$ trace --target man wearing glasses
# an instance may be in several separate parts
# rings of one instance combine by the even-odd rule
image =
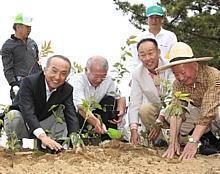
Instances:
[[[121,96],[120,92],[111,77],[107,75],[108,70],[109,66],[108,67],[108,62],[104,57],[100,56],[94,56],[89,58],[86,65],[85,73],[76,75],[70,81],[74,88],[73,94],[74,102],[79,113],[79,118],[80,126],[82,126],[85,118],[86,118],[88,123],[94,127],[94,131],[99,134],[104,134],[108,128],[117,128],[117,124],[121,122],[122,118],[125,113],[126,104],[125,103],[125,98]],[[92,98],[96,103],[100,103],[102,107],[110,104],[113,105],[115,100],[116,106],[115,110],[118,111],[117,117],[112,119],[108,113],[103,111],[98,110],[98,113],[101,117],[102,120],[98,119],[94,113],[90,113],[86,116],[85,110],[82,106],[83,100],[91,101]],[[102,135],[102,140],[110,138],[105,136],[107,135]]]

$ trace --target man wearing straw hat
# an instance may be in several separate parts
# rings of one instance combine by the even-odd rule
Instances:
[[[174,44],[170,51],[170,59],[169,64],[160,67],[155,70],[162,71],[171,68],[176,78],[173,84],[173,93],[179,91],[190,94],[190,99],[192,100],[192,104],[188,104],[189,114],[186,114],[182,117],[178,117],[171,115],[170,120],[170,138],[169,147],[163,155],[162,157],[173,158],[175,154],[180,155],[179,160],[186,159],[192,159],[195,155],[202,139],[204,135],[210,134],[214,137],[212,133],[220,130],[219,108],[220,106],[220,72],[216,69],[212,67],[202,64],[203,61],[207,61],[213,58],[211,57],[207,57],[195,58],[193,54],[192,50],[190,46],[182,42],[178,42]],[[188,141],[185,146],[182,153],[180,154],[180,146],[178,136],[184,134],[188,135],[191,134],[188,139]],[[177,100],[172,100],[173,105]]]

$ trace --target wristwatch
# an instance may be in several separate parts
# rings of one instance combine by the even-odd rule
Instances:
[[[198,141],[194,140],[194,138],[190,136],[189,135],[188,141],[189,143],[193,143],[197,144],[197,148],[198,148],[202,145],[200,141]]]

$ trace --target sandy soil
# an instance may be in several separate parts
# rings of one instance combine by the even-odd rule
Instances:
[[[17,154],[14,159],[13,168],[12,165],[12,161],[9,155],[2,148],[0,151],[0,173],[15,174],[13,173],[20,174],[26,173],[31,174],[47,173],[60,174],[71,174],[75,173],[80,174],[94,174],[98,173],[109,174],[155,174],[159,173],[164,174],[176,174],[174,173],[183,174],[220,174],[220,154],[217,154],[209,156],[205,156],[197,155],[197,158],[189,161],[184,161],[180,162],[176,159],[169,160],[161,158],[162,150],[155,150],[144,147],[137,147],[135,148],[131,145],[116,141],[111,141],[111,142],[100,147],[96,146],[88,146],[83,150],[77,153],[73,150],[64,152],[54,155],[50,154],[38,155],[34,154],[30,155],[25,155]]]

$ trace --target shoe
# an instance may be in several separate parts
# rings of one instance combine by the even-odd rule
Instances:
[[[200,154],[205,155],[209,155],[217,153],[220,153],[220,147],[213,145],[208,144],[210,145],[203,145],[203,144],[199,147],[198,151]]]
[[[168,143],[164,140],[163,139],[159,139],[155,141],[154,144],[155,147],[168,147]]]
[[[37,149],[42,152],[47,153],[53,154],[57,154],[63,151],[65,150],[63,148],[57,151],[56,150],[52,150],[48,147],[42,144],[43,143],[39,140],[37,140]]]
[[[200,154],[207,155],[215,154],[216,153],[220,153],[220,140],[215,137],[211,131],[210,131],[206,133],[200,138],[200,140],[202,145],[200,146],[198,150]]]

